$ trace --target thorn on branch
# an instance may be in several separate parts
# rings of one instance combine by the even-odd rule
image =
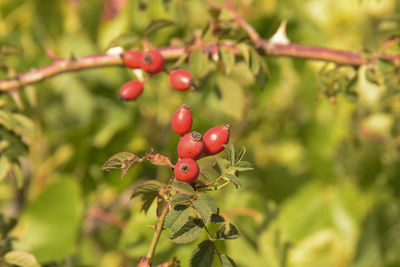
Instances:
[[[47,49],[46,52],[49,57],[54,61],[56,61],[60,60],[60,56],[59,58],[55,53],[55,52],[50,49]]]

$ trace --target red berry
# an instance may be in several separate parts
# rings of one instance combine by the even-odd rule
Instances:
[[[143,54],[141,62],[141,68],[146,72],[150,74],[156,74],[164,70],[164,60],[161,54],[158,50],[151,50]]]
[[[192,122],[193,122],[191,113],[187,105],[182,105],[173,115],[171,120],[171,124],[173,131],[180,135],[183,135],[187,133],[191,130],[192,126]]]
[[[216,154],[220,152],[224,149],[224,145],[225,145],[229,142],[230,130],[230,126],[226,124],[225,125],[214,127],[210,129],[205,133],[203,137],[205,145],[205,153],[208,155],[212,155]]]
[[[182,69],[172,71],[169,75],[169,82],[172,87],[177,90],[187,90],[192,87],[194,87],[194,83],[192,74],[186,70]]]
[[[142,93],[143,91],[143,83],[139,81],[135,80],[133,80],[125,83],[120,90],[120,91],[119,95],[121,100],[128,101],[136,100]]]
[[[125,52],[123,56],[123,59],[125,66],[130,67],[128,68],[136,69],[141,67],[141,63],[143,55],[144,54],[140,51],[134,50],[129,50]]]
[[[175,166],[174,171],[175,176],[178,180],[189,183],[193,183],[197,178],[199,174],[199,167],[196,161],[190,158],[183,158],[178,161]]]
[[[186,158],[199,159],[203,153],[205,148],[204,141],[200,133],[193,131],[195,132],[188,133],[186,134],[182,137],[180,139],[177,147],[178,155],[180,158]]]

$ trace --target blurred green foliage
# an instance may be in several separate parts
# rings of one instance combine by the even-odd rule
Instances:
[[[375,68],[362,67],[357,70],[349,67],[336,68],[330,64],[285,58],[261,58],[268,68],[268,82],[259,89],[255,75],[258,70],[249,68],[242,58],[233,59],[227,51],[220,51],[226,66],[222,70],[196,50],[187,64],[182,65],[194,73],[199,89],[193,93],[180,93],[169,88],[166,73],[153,77],[146,83],[143,95],[135,103],[121,103],[117,97],[120,86],[135,76],[129,69],[114,67],[63,74],[24,88],[16,105],[9,95],[1,95],[0,103],[0,254],[14,259],[9,250],[31,252],[40,263],[55,266],[134,266],[139,257],[146,254],[153,232],[147,225],[155,224],[155,204],[145,216],[137,203],[128,201],[133,185],[138,179],[149,178],[167,181],[171,173],[170,169],[146,164],[136,166],[122,181],[117,173],[104,173],[99,168],[114,153],[126,151],[141,155],[153,148],[175,160],[178,138],[169,127],[170,118],[180,104],[189,104],[194,118],[194,129],[202,133],[212,126],[228,123],[232,126],[231,144],[247,147],[246,160],[254,163],[256,169],[242,176],[243,190],[227,187],[216,195],[222,215],[239,227],[242,238],[216,244],[242,266],[400,266],[400,228],[400,116],[398,72],[387,62],[378,62]],[[51,63],[45,52],[50,49],[61,57],[79,56],[103,53],[112,41],[125,33],[126,48],[136,45],[135,36],[143,33],[150,22],[156,19],[172,20],[176,23],[148,36],[155,47],[190,43],[212,18],[206,1],[194,0],[147,1],[109,0],[1,0],[0,5],[0,78],[4,79],[18,73]],[[277,1],[248,0],[235,2],[244,18],[250,22],[263,37],[270,38],[284,18],[288,22],[287,35],[292,42],[369,53],[383,49],[380,44],[399,32],[399,2],[395,0],[293,0]],[[158,245],[154,263],[159,264],[177,256],[185,267],[196,244],[183,245],[172,244],[164,233]],[[22,252],[17,255],[37,267],[37,262]],[[211,162],[206,157],[199,162],[205,169]],[[113,218],[105,217],[99,210],[105,210]]]

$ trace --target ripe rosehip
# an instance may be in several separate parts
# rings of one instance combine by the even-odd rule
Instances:
[[[121,100],[128,101],[136,100],[142,93],[143,91],[143,83],[139,81],[135,80],[134,80],[126,82],[122,87],[121,87],[119,95]]]
[[[191,130],[192,126],[192,122],[193,122],[191,113],[187,105],[182,105],[173,115],[171,120],[171,124],[173,131],[180,135],[183,135],[187,133]]]
[[[199,159],[203,153],[204,151],[205,146],[204,141],[200,133],[193,131],[195,132],[188,133],[180,138],[177,148],[178,156],[181,158],[191,158],[195,160]]]
[[[141,68],[146,72],[153,75],[158,73],[164,70],[164,59],[161,54],[158,50],[151,50],[143,54],[141,62]]]
[[[183,69],[179,69],[172,71],[169,75],[169,82],[170,84],[174,89],[183,91],[184,90],[188,90],[189,88],[194,87],[194,83],[192,74],[188,71]]]
[[[123,55],[123,59],[125,66],[130,67],[128,68],[136,69],[141,67],[141,63],[143,55],[144,54],[140,51],[136,50],[127,50]]]
[[[193,183],[197,178],[199,174],[199,167],[196,161],[190,158],[183,158],[178,161],[175,166],[174,170],[174,174],[177,179],[181,181],[189,183]]]
[[[205,145],[205,154],[209,155],[213,155],[218,153],[222,151],[224,149],[224,145],[226,145],[229,141],[230,131],[230,127],[227,123],[225,125],[214,127],[210,129],[205,133],[203,137]]]

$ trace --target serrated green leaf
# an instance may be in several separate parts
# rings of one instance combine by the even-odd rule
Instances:
[[[250,48],[250,69],[255,75],[258,74],[260,67],[260,57],[256,51],[252,48]]]
[[[187,195],[192,196],[196,193],[195,192],[193,188],[190,184],[184,182],[178,181],[177,180],[172,183],[172,187],[180,193],[183,194]]]
[[[215,200],[211,197],[207,195],[201,194],[202,195],[198,195],[197,199],[193,201],[193,205],[200,214],[206,223],[209,223],[211,219],[212,214],[218,213],[217,212],[217,204]]]
[[[231,144],[227,145],[225,147],[227,150],[229,161],[230,165],[233,166],[235,162],[235,149],[233,145]]]
[[[180,229],[170,237],[170,240],[175,243],[182,244],[188,243],[194,241],[201,233],[203,229],[204,225],[202,221],[202,220],[195,218],[190,218],[190,220],[183,225],[181,229]]]
[[[236,163],[235,164],[233,168],[237,171],[244,171],[253,170],[252,164],[249,162],[245,161],[241,161]]]
[[[134,33],[126,33],[120,35],[114,39],[108,44],[107,48],[116,47],[114,46],[130,47],[134,46],[139,40],[140,42],[140,37],[138,34]]]
[[[155,180],[148,180],[135,185],[131,198],[132,199],[140,197],[142,201],[142,205],[141,210],[142,210],[146,213],[150,207],[155,198],[159,195],[159,190],[166,185],[162,183]]]
[[[7,129],[16,133],[18,125],[14,118],[13,119],[12,113],[8,112],[9,111],[0,110],[0,125],[4,126]]]
[[[236,227],[231,223],[227,224],[222,225],[218,230],[217,230],[215,238],[220,240],[231,239],[235,239],[239,238],[240,235]]]
[[[206,240],[202,242],[193,250],[190,260],[190,266],[193,267],[211,267],[214,258],[215,250],[215,246],[213,242],[209,240]]]
[[[243,43],[240,43],[236,45],[237,48],[240,52],[243,57],[244,61],[247,63],[249,63],[250,59],[250,55],[249,46],[247,44]]]
[[[235,263],[232,258],[231,258],[225,254],[222,254],[218,257],[220,257],[222,265],[222,267],[236,267],[237,265]]]
[[[144,36],[147,36],[163,28],[175,25],[175,22],[170,20],[162,19],[158,19],[160,20],[154,20],[150,22],[146,29],[144,33]]]
[[[211,182],[215,180],[216,179],[207,172],[202,171],[202,172],[199,173],[208,181]]]
[[[224,161],[221,157],[216,156],[215,158],[217,162],[217,164],[219,168],[221,173],[224,173],[226,170],[226,165]]]
[[[171,200],[170,200],[172,205],[176,205],[190,202],[191,201],[191,197],[187,196],[189,195],[183,194],[176,194],[172,196],[171,195]]]
[[[0,181],[5,178],[8,172],[10,165],[9,161],[8,161],[7,157],[3,156],[1,156],[0,159]]]
[[[22,138],[25,143],[30,143],[36,137],[35,126],[32,120],[25,116],[17,113],[12,115],[14,116],[13,117],[18,124],[18,128],[16,132]]]
[[[165,220],[164,226],[171,229],[173,233],[175,233],[181,229],[185,223],[187,223],[189,219],[190,209],[190,207],[186,205],[174,205],[168,213]]]
[[[235,158],[236,158],[236,162],[240,162],[243,158],[246,152],[246,150],[244,146],[243,146],[241,150],[240,151],[236,153]]]
[[[21,267],[39,267],[41,266],[34,255],[25,251],[16,250],[6,253],[4,256],[5,261],[10,264],[17,265]]]
[[[223,64],[223,68],[224,68],[226,74],[230,74],[235,64],[235,56],[231,50],[222,48],[218,51],[220,51],[221,59]]]
[[[231,181],[236,187],[237,188],[241,188],[242,186],[241,182],[238,177],[233,174],[229,174],[229,173],[224,176]]]
[[[35,137],[35,129],[34,124],[31,119],[27,117],[20,114],[8,112],[9,111],[0,110],[0,125],[4,126],[7,130],[11,131],[22,138],[23,142],[29,144]]]

